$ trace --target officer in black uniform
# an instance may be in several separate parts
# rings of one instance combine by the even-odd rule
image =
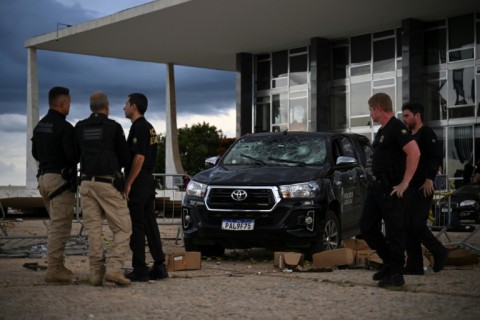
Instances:
[[[73,272],[64,266],[64,255],[65,245],[71,233],[73,213],[75,202],[76,183],[73,181],[76,174],[78,159],[78,151],[75,147],[74,138],[74,128],[66,119],[70,109],[70,99],[69,89],[64,87],[53,87],[49,92],[49,109],[47,115],[41,119],[33,130],[32,145],[32,155],[38,162],[38,176],[39,190],[50,218],[50,226],[48,234],[47,249],[48,266],[45,276],[45,282],[69,282],[75,278]]]
[[[133,254],[132,263],[133,271],[125,276],[132,281],[144,281],[168,278],[168,274],[165,265],[165,259],[159,230],[154,210],[155,192],[155,181],[152,174],[155,166],[158,141],[158,137],[152,125],[145,119],[144,115],[148,106],[148,101],[145,95],[141,93],[132,93],[128,97],[124,107],[125,116],[130,119],[132,123],[127,140],[132,160],[126,171],[127,176],[125,189],[132,222],[132,235],[130,241],[130,247]],[[150,253],[154,261],[152,268],[148,268],[145,259],[145,237],[146,237]]]
[[[416,170],[420,154],[418,146],[405,126],[399,119],[395,118],[390,97],[384,93],[377,93],[370,98],[368,102],[372,120],[382,125],[376,134],[373,145],[374,149],[372,167],[376,180],[369,191],[366,197],[360,223],[362,235],[371,249],[375,249],[383,262],[383,266],[381,270],[373,275],[373,280],[379,281],[378,286],[383,287],[404,286],[403,270],[405,258],[405,199],[408,195],[409,184]],[[381,226],[382,218],[385,226],[385,236],[382,232]]]
[[[124,189],[124,180],[120,170],[129,164],[130,158],[123,130],[120,124],[108,118],[109,112],[109,104],[107,96],[101,92],[96,92],[90,96],[90,108],[92,112],[89,118],[78,122],[75,128],[76,138],[81,150],[80,164],[82,173],[80,190],[83,219],[85,228],[88,234],[90,275],[90,284],[94,286],[101,286],[104,280],[120,285],[130,285],[130,280],[125,277],[122,271],[126,256],[129,251],[129,240],[131,233],[131,223],[127,203],[123,193]],[[108,254],[108,260],[105,259],[102,231],[104,218],[108,221],[108,225],[113,234],[113,239]]]
[[[421,154],[417,170],[410,184],[412,188],[412,199],[409,201],[407,210],[406,241],[407,262],[405,267],[404,274],[413,275],[424,275],[423,257],[421,243],[431,252],[434,258],[433,271],[438,272],[443,269],[447,259],[448,251],[442,244],[432,233],[427,226],[428,215],[432,205],[434,191],[434,180],[440,166],[442,165],[443,157],[441,146],[438,142],[437,137],[432,129],[424,125],[422,120],[424,109],[420,104],[407,102],[402,106],[403,116],[403,121],[407,127],[411,130],[413,136],[419,147]]]

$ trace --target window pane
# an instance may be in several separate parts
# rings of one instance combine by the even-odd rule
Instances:
[[[364,35],[351,38],[351,62],[354,63],[371,62],[371,38],[370,34]]]
[[[472,48],[468,48],[470,49],[457,50],[449,52],[449,61],[452,62],[464,60],[469,59],[473,59],[474,55],[474,49]]]
[[[262,98],[257,98],[257,103],[255,107],[255,125],[254,132],[266,132],[270,131],[270,98],[268,97],[260,97]]]
[[[424,64],[428,66],[429,65],[436,65],[446,63],[446,29],[440,29],[438,30],[432,30],[425,33],[424,43],[425,47],[424,54],[425,54],[424,59]]]
[[[373,67],[373,72],[376,73],[391,71],[395,70],[395,38],[392,38],[373,42],[373,48],[374,52],[373,59],[374,62]]]
[[[448,106],[459,105],[469,105],[474,104],[475,91],[474,74],[474,68],[469,66],[468,68],[449,70],[448,75],[449,84],[448,97]]]
[[[458,118],[473,117],[474,115],[474,107],[472,106],[467,106],[465,107],[457,107],[449,108],[448,111],[448,115],[449,119]]]
[[[348,64],[349,59],[348,56],[348,47],[339,47],[333,49],[333,75],[334,79],[343,79],[347,77],[346,72],[346,67]]]
[[[480,22],[477,22],[476,25],[476,54],[477,58],[480,58]]]
[[[270,88],[270,61],[263,61],[257,63],[257,90],[269,90]]]
[[[451,177],[463,177],[463,172],[465,164],[471,159],[473,150],[473,130],[472,126],[461,126],[457,127],[452,127],[448,128],[447,149],[448,147],[447,162],[448,170],[447,174]]]
[[[275,78],[280,77],[284,77],[288,76],[288,50],[283,50],[285,51],[275,52],[272,55],[272,77]]]
[[[401,58],[402,56],[402,28],[399,28],[395,31],[397,31],[396,36],[396,46],[397,58]]]
[[[474,18],[473,14],[465,15],[448,19],[449,46],[449,50],[462,48],[466,46],[470,46],[474,44]]]
[[[434,74],[432,75],[427,75],[423,81],[423,105],[425,109],[425,121],[438,120],[446,119],[447,101],[447,96],[446,79],[439,79],[439,74]]]
[[[351,84],[351,93],[350,99],[351,103],[350,110],[350,116],[365,115],[369,115],[368,102],[371,95],[371,82],[369,81],[367,82],[363,82]]]
[[[288,123],[288,94],[284,93],[282,94],[277,94],[272,96],[272,118],[273,116],[272,123],[275,124]]]
[[[332,89],[330,97],[330,127],[332,130],[341,129],[347,128],[347,103],[346,98],[347,98],[345,90],[345,85],[340,87],[336,87]]]
[[[307,131],[307,97],[302,99],[298,99],[290,100],[290,116],[289,131]]]
[[[301,85],[307,83],[307,79],[308,59],[307,54],[303,54],[290,57],[290,86]]]

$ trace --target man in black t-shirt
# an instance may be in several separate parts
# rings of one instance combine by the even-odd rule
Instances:
[[[168,278],[168,274],[165,265],[165,257],[162,247],[162,243],[154,210],[155,192],[155,181],[152,175],[156,160],[158,137],[153,127],[144,117],[148,104],[146,96],[140,93],[132,93],[128,97],[124,107],[125,116],[133,122],[127,139],[132,161],[126,172],[127,176],[125,190],[132,223],[132,234],[130,240],[130,247],[133,253],[132,262],[133,271],[125,276],[132,281],[144,281]],[[154,262],[153,266],[149,269],[145,260],[145,236]]]
[[[443,156],[441,147],[434,132],[431,128],[424,126],[422,121],[424,109],[420,104],[412,103],[406,103],[402,106],[403,116],[403,121],[407,127],[411,130],[412,135],[419,147],[421,154],[417,170],[410,184],[412,187],[412,197],[407,206],[406,240],[407,262],[405,267],[404,274],[415,275],[424,275],[423,257],[421,243],[431,252],[434,258],[433,271],[438,272],[444,268],[448,254],[447,250],[437,238],[432,233],[427,226],[428,215],[432,205],[434,190],[434,180],[439,168],[442,164]]]
[[[376,179],[366,197],[360,223],[361,231],[363,236],[370,248],[374,249],[383,261],[382,269],[373,275],[373,280],[379,281],[378,286],[383,287],[404,286],[403,269],[405,258],[405,199],[408,195],[409,184],[416,170],[420,154],[418,146],[402,122],[394,116],[391,99],[386,93],[377,93],[370,98],[368,102],[371,117],[373,121],[381,124],[372,145],[374,149],[372,167]],[[385,226],[385,236],[382,232],[381,225],[383,219]]]
[[[32,145],[32,155],[38,162],[38,177],[39,190],[50,218],[50,224],[47,243],[47,256],[48,266],[45,276],[45,281],[59,283],[70,282],[76,278],[72,271],[64,266],[64,254],[65,246],[71,233],[73,213],[75,202],[75,194],[69,187],[68,171],[70,176],[76,176],[76,171],[78,160],[78,151],[75,146],[74,128],[66,119],[70,109],[70,94],[68,88],[60,87],[54,87],[49,92],[49,109],[47,115],[40,120],[33,130]]]

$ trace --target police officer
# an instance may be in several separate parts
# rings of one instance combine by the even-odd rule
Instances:
[[[373,275],[373,280],[379,281],[378,286],[383,287],[403,286],[405,282],[402,274],[405,258],[405,201],[404,197],[408,195],[408,187],[417,167],[420,153],[417,145],[403,123],[394,116],[391,99],[386,93],[377,93],[370,98],[368,102],[371,117],[374,122],[380,123],[381,127],[376,134],[373,145],[374,149],[372,167],[376,180],[370,189],[366,197],[360,223],[362,234],[368,245],[377,252],[383,262],[382,269]],[[385,229],[385,237],[380,228],[383,218]]]
[[[412,198],[409,202],[407,211],[406,238],[406,245],[407,259],[404,274],[413,275],[424,275],[423,258],[421,243],[432,253],[434,259],[433,271],[437,272],[441,271],[445,265],[448,253],[447,249],[441,243],[432,233],[427,226],[428,215],[432,205],[434,190],[434,180],[443,159],[442,150],[436,135],[432,129],[424,125],[422,120],[424,109],[420,104],[408,102],[402,106],[403,116],[403,121],[407,127],[411,130],[412,135],[419,147],[421,154],[417,170],[410,184],[412,188]]]
[[[50,225],[47,243],[47,255],[48,265],[45,276],[45,282],[69,282],[75,279],[73,272],[64,266],[64,252],[66,243],[71,233],[73,212],[75,201],[75,193],[70,189],[68,174],[76,175],[76,168],[78,161],[78,152],[75,148],[74,137],[74,128],[65,118],[69,113],[71,99],[68,88],[62,87],[53,87],[49,92],[49,109],[47,115],[42,118],[33,130],[32,145],[32,155],[38,162],[38,177],[39,190],[50,218]]]
[[[133,271],[126,275],[131,281],[144,281],[168,278],[168,274],[164,264],[165,260],[162,244],[154,210],[155,192],[155,181],[152,174],[156,161],[158,137],[152,125],[145,119],[144,115],[148,106],[148,101],[145,95],[141,93],[133,93],[128,96],[124,108],[125,115],[132,123],[127,140],[132,161],[126,171],[127,177],[125,191],[127,197],[132,223],[132,235],[130,241],[130,247],[133,253],[132,262]],[[145,237],[146,237],[150,253],[154,261],[152,268],[148,269],[145,259]]]
[[[129,163],[130,159],[123,129],[117,122],[108,118],[109,112],[109,104],[107,96],[101,92],[96,92],[90,96],[90,108],[92,112],[89,118],[78,122],[75,127],[76,139],[80,147],[81,155],[80,161],[81,167],[81,179],[80,194],[84,225],[88,234],[90,275],[90,284],[94,286],[101,286],[104,280],[121,285],[130,285],[130,280],[126,278],[121,270],[125,261],[125,257],[129,250],[128,245],[131,229],[131,223],[127,203],[123,193],[123,177],[120,170]],[[109,227],[113,233],[113,241],[106,261],[103,249],[102,227],[105,217],[108,222]]]

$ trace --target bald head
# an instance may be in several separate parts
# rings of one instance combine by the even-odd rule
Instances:
[[[94,92],[90,97],[90,108],[92,112],[99,113],[99,112],[108,114],[108,104],[109,106],[108,97],[102,92]]]

